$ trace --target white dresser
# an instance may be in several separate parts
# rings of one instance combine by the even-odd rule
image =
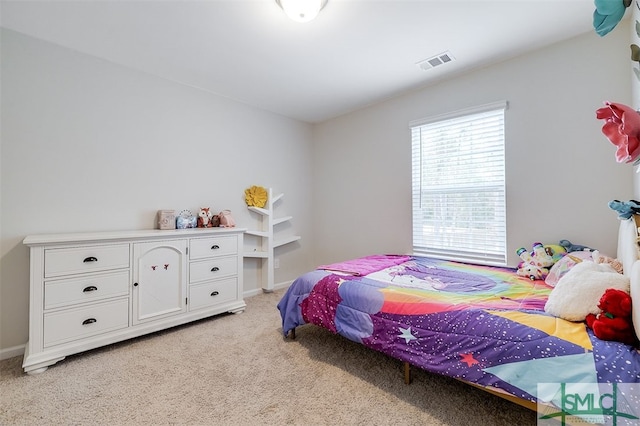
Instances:
[[[225,312],[240,313],[246,306],[243,297],[243,229],[236,228],[178,229],[27,236],[22,243],[30,247],[30,287],[29,340],[25,352],[23,366],[25,372],[38,373],[69,355]]]

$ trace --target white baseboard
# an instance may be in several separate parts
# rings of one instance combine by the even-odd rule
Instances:
[[[274,290],[279,290],[284,288],[288,288],[293,282],[293,280],[289,280],[291,281],[287,281],[279,283],[274,285]]]
[[[250,290],[243,292],[243,297],[247,298],[255,296],[264,292],[262,288],[261,288]],[[274,290],[278,290],[289,287],[292,284],[293,280],[282,282],[274,285]]]
[[[255,289],[243,292],[243,298],[247,298],[255,296],[262,293],[263,292],[261,288],[257,288],[259,289]]]
[[[25,347],[25,345],[20,345],[13,347],[4,349],[0,349],[0,360],[3,360],[11,358],[16,356],[20,356],[24,355]]]

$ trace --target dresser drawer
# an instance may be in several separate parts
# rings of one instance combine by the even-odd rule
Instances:
[[[230,276],[237,275],[238,271],[238,261],[237,257],[233,256],[231,257],[218,257],[208,260],[195,262],[191,262],[189,266],[189,283],[195,283]]]
[[[70,279],[55,281],[49,281],[45,283],[45,289],[44,308],[48,309],[76,304],[96,301],[107,298],[128,295],[129,291],[129,271],[121,271],[121,272],[105,274],[96,274],[79,278]]]
[[[45,250],[45,277],[47,278],[64,275],[91,272],[95,272],[129,267],[129,245],[119,245],[85,246],[79,247]]]
[[[198,238],[194,238],[190,240],[190,260],[235,254],[238,252],[238,244],[236,236],[216,236],[218,237]]]
[[[237,299],[237,290],[238,286],[237,277],[231,278],[190,286],[189,291],[189,310],[193,311],[194,310],[213,306],[227,302],[233,301]]]
[[[47,347],[104,333],[128,327],[128,314],[129,298],[78,308],[75,308],[44,314],[44,347]]]

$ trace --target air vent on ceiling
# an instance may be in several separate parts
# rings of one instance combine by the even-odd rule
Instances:
[[[427,59],[421,61],[416,64],[423,70],[428,70],[444,64],[453,61],[455,58],[451,54],[449,51],[442,53]]]

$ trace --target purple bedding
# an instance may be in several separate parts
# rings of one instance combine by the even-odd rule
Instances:
[[[528,401],[546,400],[544,395],[537,395],[537,383],[640,383],[640,351],[622,343],[598,340],[583,323],[569,322],[544,313],[544,305],[551,290],[543,281],[533,281],[516,275],[513,269],[465,264],[419,257],[410,257],[401,263],[380,264],[380,258],[374,271],[359,276],[319,269],[297,278],[277,305],[282,317],[283,334],[303,324],[314,324],[393,357],[429,371],[486,386]],[[357,264],[366,263],[366,259],[357,259]]]

